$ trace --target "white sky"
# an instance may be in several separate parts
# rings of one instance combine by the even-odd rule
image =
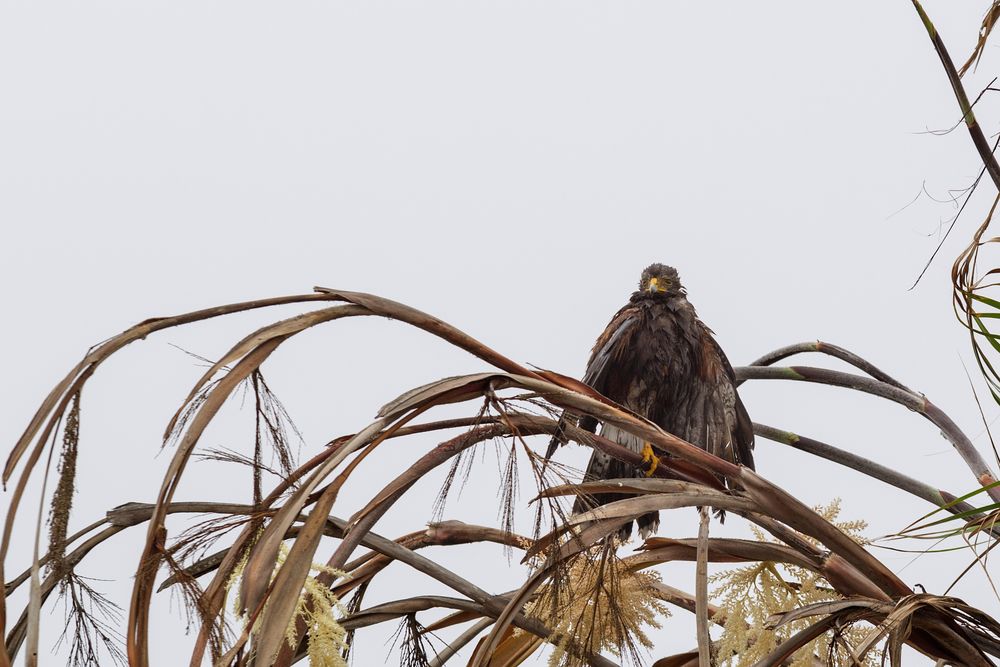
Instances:
[[[960,120],[942,69],[910,3],[527,2],[141,2],[40,3],[7,1],[0,5],[0,272],[6,381],[0,384],[0,441],[12,445],[45,393],[91,345],[147,317],[258,297],[303,292],[318,284],[383,294],[442,317],[515,359],[579,376],[594,339],[652,260],[677,266],[696,306],[737,366],[788,342],[820,338],[858,351],[941,406],[989,452],[962,364],[971,364],[966,337],[951,315],[948,271],[985,209],[988,185],[917,289],[908,292],[954,208],[923,197],[897,214],[925,187],[939,200],[970,184],[980,166],[966,132],[927,134]],[[289,310],[167,331],[131,347],[102,368],[84,393],[82,464],[74,525],[82,526],[120,502],[153,500],[169,456],[157,456],[160,431],[202,368],[170,344],[213,358],[249,330]],[[332,437],[361,428],[384,402],[412,385],[483,366],[419,332],[382,321],[353,321],[319,328],[282,348],[263,369],[304,433],[303,459]],[[973,477],[930,424],[890,403],[819,386],[758,382],[741,392],[754,419],[840,445],[956,493],[972,489]],[[835,466],[761,440],[756,448],[759,471],[812,505],[843,496],[845,517],[869,519],[871,536],[896,531],[929,509],[926,504]],[[518,586],[525,573],[493,547],[459,547],[444,557],[451,566],[496,593]],[[80,569],[127,602],[141,528],[96,552]],[[965,60],[987,3],[926,3],[956,60]],[[907,581],[943,593],[968,553],[920,557],[877,552]],[[494,525],[496,466],[488,456],[445,517]],[[333,510],[346,517],[421,451],[399,449],[373,463]],[[155,665],[179,664],[189,648],[176,602],[156,599]],[[211,464],[193,469],[178,494],[184,500],[248,493],[246,476]],[[382,521],[377,530],[390,537],[418,529],[429,519],[439,474]],[[236,403],[202,444],[247,448],[250,413]],[[398,565],[370,603],[441,588]],[[678,610],[653,653],[658,658],[693,646],[693,620]],[[356,665],[394,663],[385,629],[359,635]],[[999,604],[977,571],[955,593],[994,612]],[[28,562],[31,526],[19,523],[7,576]],[[689,512],[665,516],[661,535],[690,536],[693,524]],[[991,79],[997,60],[993,46],[967,85],[975,93]],[[43,651],[56,641],[62,616],[57,610],[43,623]],[[989,135],[1000,108],[987,96],[977,112]],[[688,570],[666,568],[665,581],[690,590]],[[584,465],[586,450],[567,449],[562,460]],[[519,529],[529,531],[526,490]],[[734,520],[715,534],[743,534]],[[43,652],[43,665],[62,660]]]

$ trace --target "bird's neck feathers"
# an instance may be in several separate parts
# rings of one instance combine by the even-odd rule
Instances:
[[[662,293],[652,293],[645,291],[638,291],[632,294],[630,302],[638,306],[654,310],[658,308],[665,308],[674,315],[682,318],[696,320],[697,314],[693,306],[688,300],[685,291],[681,291],[668,294]]]
[[[668,306],[672,310],[677,310],[683,308],[692,308],[687,298],[685,291],[682,289],[678,291],[667,293],[654,293],[644,290],[640,290],[633,293],[630,300],[633,303],[663,304]]]

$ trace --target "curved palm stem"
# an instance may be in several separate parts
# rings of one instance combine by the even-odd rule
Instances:
[[[779,348],[764,355],[749,364],[751,366],[769,366],[796,354],[812,352],[825,354],[839,359],[855,367],[874,378],[905,391],[911,392],[910,389],[870,362],[857,354],[837,345],[817,340],[798,343]]]
[[[976,477],[976,481],[983,487],[993,485],[998,479],[970,440],[950,417],[923,395],[871,378],[829,369],[801,366],[779,367],[747,366],[734,369],[741,380],[793,380],[847,388],[890,400],[922,415],[940,429],[941,433],[953,446]],[[994,485],[986,491],[995,501],[1000,502],[1000,488]]]
[[[884,482],[945,509],[953,514],[961,514],[975,517],[976,507],[964,501],[955,502],[958,497],[950,492],[938,489],[921,481],[903,474],[893,469],[860,456],[820,441],[788,431],[762,424],[754,423],[754,433],[762,437],[842,465]],[[1000,529],[993,534],[1000,538]]]

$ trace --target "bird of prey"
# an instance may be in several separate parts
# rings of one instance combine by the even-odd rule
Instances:
[[[582,381],[610,399],[649,419],[666,431],[731,462],[753,469],[753,425],[738,395],[734,371],[711,331],[698,317],[674,268],[656,263],[643,270],[637,290],[626,305],[616,313],[595,344]],[[600,435],[642,454],[647,470],[638,470],[594,448],[584,480],[650,476],[658,463],[649,443],[606,423]],[[630,496],[611,493],[576,498],[574,514]],[[638,517],[639,535],[644,539],[659,528],[658,511]],[[595,433],[598,420],[586,415],[579,420],[580,428]],[[559,430],[550,442],[547,459],[566,438]],[[618,533],[624,541],[631,533],[631,522]]]

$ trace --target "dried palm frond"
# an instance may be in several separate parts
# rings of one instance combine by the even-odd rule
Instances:
[[[297,466],[289,441],[288,430],[292,431],[301,443],[303,439],[301,434],[282,403],[268,385],[258,367],[251,375],[250,380],[254,397],[255,423],[255,435],[253,459],[253,484],[254,502],[259,503],[263,496],[261,488],[261,472],[266,468],[263,459],[263,450],[265,443],[279,462],[279,476],[287,479]]]
[[[523,660],[544,640],[557,644],[555,663],[609,665],[602,652],[635,662],[649,646],[647,630],[666,618],[666,601],[711,614],[716,623],[733,616],[662,583],[644,568],[699,552],[709,562],[758,563],[759,569],[729,587],[767,586],[777,601],[760,607],[776,614],[771,627],[777,644],[766,660],[783,661],[776,651],[800,652],[806,638],[841,647],[855,641],[848,627],[863,618],[884,619],[913,592],[898,576],[846,534],[858,526],[836,526],[762,476],[707,453],[557,373],[527,369],[436,318],[378,296],[330,290],[320,294],[241,304],[145,322],[91,352],[49,396],[10,456],[6,473],[10,477],[24,461],[9,513],[15,516],[30,474],[70,413],[85,381],[117,349],[160,329],[248,308],[292,302],[347,301],[267,325],[239,341],[196,382],[168,431],[176,435],[176,447],[155,504],[127,503],[65,542],[83,541],[65,558],[75,564],[99,543],[132,526],[144,525],[148,536],[139,557],[125,637],[131,661],[147,665],[151,606],[159,572],[167,570],[166,587],[179,586],[197,630],[191,661],[199,665],[209,654],[219,667],[288,665],[299,656],[336,666],[347,660],[350,630],[436,608],[462,613],[447,623],[474,622],[454,644],[470,642],[492,622],[494,627],[479,645],[472,664],[483,665],[503,651],[511,661]],[[287,417],[260,374],[260,366],[282,343],[318,324],[373,314],[394,318],[441,337],[500,369],[440,380],[406,392],[387,404],[368,426],[334,441],[295,469],[277,453],[274,466],[265,461],[267,440],[288,441],[279,428]],[[441,522],[391,541],[374,532],[377,522],[435,468],[452,467],[451,481],[459,479],[476,445],[493,441],[498,452],[499,528]],[[201,437],[220,409],[242,387],[254,392],[256,433],[246,449],[206,456],[251,465],[255,481],[243,503],[180,502],[174,499]],[[781,544],[708,538],[696,542],[666,539],[649,546],[646,558],[621,559],[610,536],[625,522],[646,511],[699,506],[720,507],[759,526]],[[580,445],[593,447],[630,466],[641,466],[640,454],[557,419],[564,411],[587,415],[644,440],[666,454],[651,478],[575,482],[578,472],[540,459],[532,436],[549,437],[561,427]],[[978,476],[992,474],[961,430],[936,405],[839,347],[835,353],[871,377],[809,367],[737,369],[742,378],[803,381],[850,388],[906,405],[938,426]],[[913,606],[912,633],[893,625],[891,637],[940,658],[975,663],[993,640],[982,612],[942,603]],[[493,580],[469,581],[418,550],[430,545],[446,546],[485,541],[524,550],[535,571],[521,589],[501,595],[487,589]],[[469,429],[422,452],[414,463],[374,481],[369,501],[346,521],[333,516],[340,489],[387,440],[458,428]],[[420,596],[362,611],[360,592],[349,610],[340,605],[338,595],[382,584],[386,567],[395,561],[421,572],[455,592],[452,596]],[[533,541],[511,535],[517,478],[527,464],[551,524],[547,535]],[[612,490],[625,498],[579,515],[564,516],[562,499]],[[212,512],[171,542],[165,518],[174,512]],[[471,416],[428,422],[417,419],[433,407],[466,402]],[[455,656],[454,646],[435,657],[411,640],[408,660],[436,665]],[[225,635],[227,597],[235,586],[242,631]],[[26,609],[9,634],[7,656],[21,648],[32,609]],[[34,587],[42,604],[58,583],[51,577]],[[404,626],[413,637],[426,635],[414,616]],[[957,634],[946,619],[961,614],[968,621]],[[806,611],[822,619],[796,632],[796,623],[810,618]],[[830,610],[850,595],[854,608]],[[914,487],[909,481],[882,475],[902,488]],[[359,546],[378,554],[354,555]],[[343,579],[347,570],[359,577],[356,582]],[[920,492],[934,502],[945,495]]]
[[[464,488],[472,473],[472,468],[479,446],[479,442],[471,448],[462,450],[452,461],[435,499],[432,511],[432,521],[438,521],[442,520],[452,488],[457,480],[459,484],[459,494]],[[490,401],[484,399],[470,426],[474,429],[485,423],[490,423],[494,420],[489,417]]]
[[[959,76],[963,76],[974,64],[978,65],[978,63],[981,58],[988,39],[1000,17],[1000,2],[994,1],[985,14],[981,24],[978,37],[977,42],[971,54],[967,60],[958,71]]]
[[[67,662],[68,667],[97,667],[108,664],[108,660],[115,665],[125,665],[128,661],[122,649],[123,638],[119,629],[122,618],[121,609],[90,585],[84,578],[69,570],[61,578],[59,595],[65,605],[65,626],[56,646],[69,642]],[[102,655],[108,656],[106,660],[102,659]]]
[[[415,612],[403,616],[400,624],[393,638],[393,649],[398,645],[400,649],[399,661],[400,667],[430,667],[431,657],[437,655],[431,643],[431,634],[417,621]]]
[[[211,448],[195,456],[196,459],[202,461],[213,461],[221,463],[229,463],[257,469],[262,473],[266,473],[280,479],[287,479],[289,474],[285,471],[274,467],[261,461],[256,461],[252,455],[247,455],[235,450],[224,448]]]
[[[359,612],[369,585],[369,582],[364,582],[354,590],[350,597],[344,605],[345,616],[351,616]],[[354,643],[355,629],[351,627],[348,631],[344,639],[344,646],[341,652],[341,657],[345,663],[349,662],[351,655],[351,649]]]

